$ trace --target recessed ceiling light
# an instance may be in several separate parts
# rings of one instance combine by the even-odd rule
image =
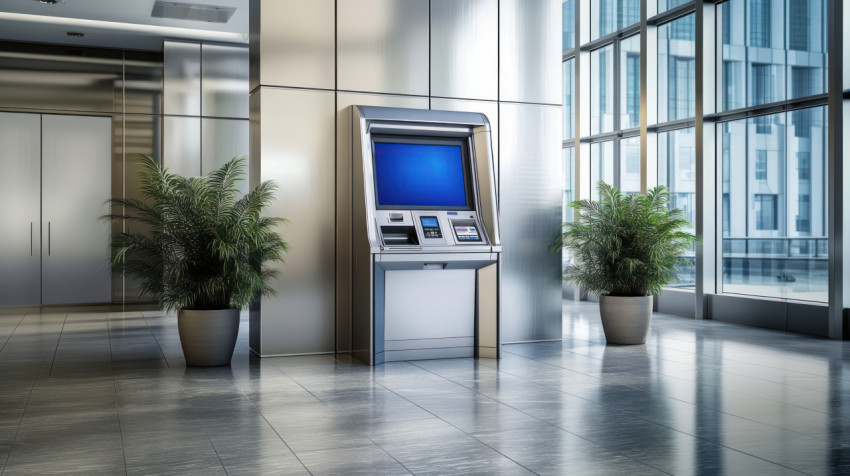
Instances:
[[[72,31],[66,32],[66,34],[68,37],[78,38],[82,38],[86,36],[84,33],[78,32],[70,32]]]
[[[42,4],[52,5],[56,5],[65,2],[62,0],[33,0],[35,1]]]

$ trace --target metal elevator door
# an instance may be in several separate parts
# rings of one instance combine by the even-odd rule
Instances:
[[[99,218],[109,211],[105,202],[111,195],[110,165],[111,153],[111,118],[103,117],[42,115],[42,304],[68,304],[109,302],[111,298],[111,273],[109,267],[110,226]]]
[[[98,219],[109,210],[104,202],[111,194],[110,170],[111,162],[111,119],[106,117],[69,116],[9,113],[0,113],[0,218],[0,306],[20,305],[98,303],[111,301],[111,274],[109,268],[109,225]]]
[[[41,301],[41,255],[40,182],[41,178],[40,163],[41,133],[40,124],[41,116],[36,114],[0,113],[0,305],[38,305]]]

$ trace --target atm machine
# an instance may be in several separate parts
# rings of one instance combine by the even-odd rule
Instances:
[[[484,114],[362,106],[352,106],[351,243],[352,350],[355,357],[373,366],[390,361],[466,357],[500,358],[499,276],[500,246],[497,196],[490,124]]]

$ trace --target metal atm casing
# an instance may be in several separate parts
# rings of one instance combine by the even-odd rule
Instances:
[[[500,357],[499,314],[499,266],[501,251],[499,230],[497,196],[490,124],[484,114],[363,106],[352,106],[351,216],[352,290],[352,350],[355,357],[373,366],[388,361],[470,356],[496,358]],[[464,144],[470,191],[468,210],[382,209],[377,205],[373,141],[379,141],[459,141]],[[393,226],[415,229],[419,244],[405,243],[384,233]],[[443,240],[426,237],[421,220],[422,216],[438,218]],[[453,224],[476,226],[482,240],[471,242],[461,240]]]

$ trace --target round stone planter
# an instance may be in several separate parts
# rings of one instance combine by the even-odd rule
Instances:
[[[240,317],[238,309],[224,309],[222,310],[183,310],[178,313],[178,327],[181,344],[187,366],[217,366],[228,365],[231,360],[238,334]]]
[[[601,318],[606,339],[608,343],[617,344],[644,344],[649,328],[652,316],[653,296],[603,296],[599,298]]]

